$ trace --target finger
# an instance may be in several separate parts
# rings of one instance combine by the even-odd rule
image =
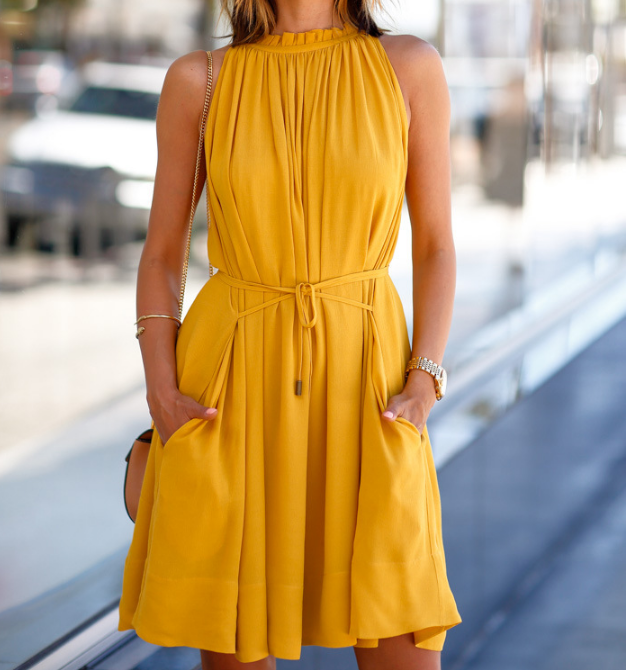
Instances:
[[[393,401],[390,401],[387,406],[385,410],[383,411],[382,416],[390,420],[395,420],[396,417],[401,414],[401,404]]]
[[[213,407],[206,407],[198,402],[196,402],[194,408],[194,415],[201,419],[214,419],[217,415],[217,408]]]
[[[205,417],[210,420],[213,419],[217,416],[218,412],[217,408],[205,408],[206,413]]]

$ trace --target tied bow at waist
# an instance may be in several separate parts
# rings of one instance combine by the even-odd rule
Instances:
[[[309,347],[312,356],[311,329],[315,326],[317,319],[317,298],[331,299],[358,307],[362,309],[373,310],[372,305],[353,299],[321,291],[322,288],[371,279],[387,275],[389,266],[337,276],[316,283],[306,282],[299,282],[295,287],[272,286],[240,279],[227,274],[221,269],[217,274],[224,282],[236,288],[266,292],[278,292],[286,294],[259,304],[253,307],[238,313],[238,318],[243,317],[286,299],[295,297],[300,325],[299,337],[300,341],[300,350],[299,369],[295,391],[296,395],[301,395],[302,387],[303,337],[303,329],[307,329],[309,337]],[[304,296],[310,297],[311,316],[305,303]],[[309,389],[311,384],[312,369],[311,364],[309,375]]]

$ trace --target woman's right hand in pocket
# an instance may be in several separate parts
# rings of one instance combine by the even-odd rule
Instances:
[[[213,420],[217,415],[218,409],[207,407],[199,403],[192,398],[181,393],[176,389],[165,394],[156,399],[148,400],[149,410],[160,438],[164,446],[172,435],[181,427],[192,418],[198,418],[206,420]]]

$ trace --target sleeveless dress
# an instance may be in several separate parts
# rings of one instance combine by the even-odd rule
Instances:
[[[349,25],[265,36],[255,43],[228,48],[214,88],[205,137],[207,188],[211,217],[207,252],[217,271],[202,288],[185,316],[175,345],[179,391],[219,411],[215,420],[190,419],[163,445],[155,430],[132,539],[125,564],[118,630],[134,629],[143,640],[162,646],[183,646],[235,654],[240,662],[253,662],[270,654],[283,659],[299,660],[302,645],[376,647],[380,638],[412,632],[416,646],[441,651],[447,630],[462,622],[446,576],[438,483],[428,434],[401,417],[390,423],[381,416],[389,397],[403,390],[405,366],[411,354],[403,305],[388,272],[399,230],[407,167],[408,120],[400,87],[381,41]]]

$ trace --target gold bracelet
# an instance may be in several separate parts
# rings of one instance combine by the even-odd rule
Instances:
[[[145,319],[154,318],[166,318],[174,320],[178,323],[178,326],[182,325],[182,321],[177,317],[172,316],[168,315],[155,314],[153,315],[144,315],[139,317],[135,324],[136,325],[141,321]],[[139,327],[135,334],[137,340],[141,334],[145,331],[145,327]]]
[[[180,326],[182,323],[181,319],[177,317],[169,315],[159,314],[152,314],[150,315],[146,315],[140,316],[134,325],[137,325],[141,321],[145,319],[154,318],[165,318],[172,319],[178,322]]]

